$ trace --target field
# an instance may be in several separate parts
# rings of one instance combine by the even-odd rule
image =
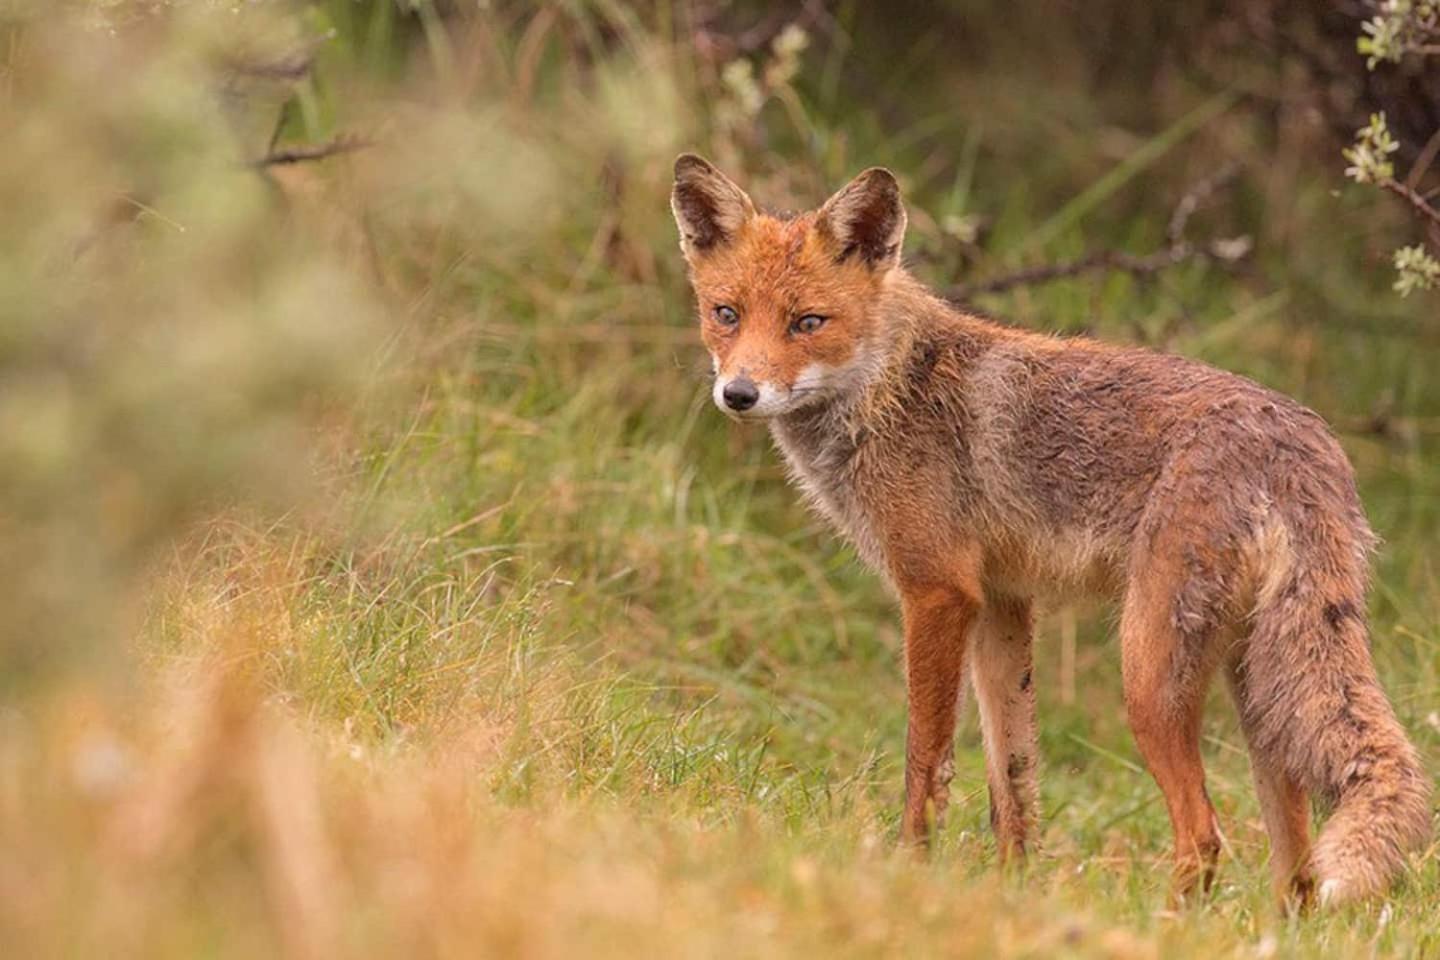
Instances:
[[[1349,185],[1301,96],[1268,74],[1208,85],[1125,44],[1103,70],[1081,27],[981,2],[956,47],[843,3],[824,16],[704,18],[709,5],[489,4],[482,13],[335,0],[311,5],[79,5],[75,17],[0,6],[0,240],[0,425],[0,596],[13,613],[0,632],[0,935],[5,956],[882,956],[1267,957],[1440,955],[1440,856],[1425,850],[1388,900],[1300,918],[1281,915],[1269,894],[1265,839],[1233,710],[1217,686],[1205,729],[1208,784],[1226,834],[1219,884],[1203,904],[1167,911],[1169,822],[1125,727],[1110,609],[1047,610],[1036,638],[1042,757],[1041,850],[1021,869],[996,868],[974,706],[962,712],[950,820],[928,861],[897,847],[905,716],[897,612],[880,583],[798,503],[763,430],[730,424],[714,408],[667,200],[674,155],[698,148],[774,207],[810,207],[864,166],[889,165],[907,192],[911,269],[1015,325],[1145,344],[1199,358],[1292,394],[1330,419],[1357,468],[1380,548],[1371,600],[1374,653],[1387,690],[1431,772],[1440,771],[1440,332],[1433,293],[1397,297],[1386,260],[1407,226],[1381,195]],[[1216,176],[1224,181],[1185,226],[1194,242],[1248,237],[1237,263],[1198,256],[1150,273],[1105,270],[978,293],[985,279],[1099,250],[1158,251],[1185,191]],[[319,144],[329,157],[280,157]]]

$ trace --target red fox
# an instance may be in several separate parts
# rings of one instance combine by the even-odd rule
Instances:
[[[908,706],[902,835],[924,847],[947,805],[957,707],[967,667],[982,719],[992,822],[1002,859],[1024,854],[1036,826],[1036,725],[1032,665],[1032,602],[1086,593],[1118,599],[1124,702],[1137,747],[1164,796],[1174,834],[1174,898],[1211,886],[1221,843],[1205,787],[1199,743],[1206,688],[1217,669],[1227,679],[1248,745],[1278,893],[1284,902],[1335,904],[1381,892],[1430,833],[1429,782],[1375,675],[1366,622],[1368,555],[1374,545],[1346,456],[1318,414],[1248,380],[1177,356],[1017,330],[968,314],[932,294],[900,264],[907,217],[894,175],[878,167],[863,172],[815,211],[792,217],[768,216],[733,182],[700,156],[677,159],[672,204],[714,371],[713,402],[736,420],[764,420],[806,498],[892,586],[902,607]],[[1333,811],[1312,848],[1307,797],[1332,801]]]

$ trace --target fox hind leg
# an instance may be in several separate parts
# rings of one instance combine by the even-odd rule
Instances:
[[[1128,720],[1138,748],[1165,799],[1174,834],[1175,871],[1172,886],[1172,902],[1184,901],[1198,886],[1207,892],[1212,884],[1220,843],[1214,810],[1206,791],[1199,745],[1203,704],[1210,674],[1215,631],[1179,628],[1174,588],[1179,578],[1167,578],[1165,573],[1179,574],[1175,568],[1162,563],[1149,565],[1132,582],[1125,601],[1120,627],[1123,685]]]
[[[1270,866],[1276,895],[1286,908],[1303,908],[1313,902],[1314,880],[1310,860],[1310,830],[1308,800],[1304,787],[1294,781],[1281,763],[1257,749],[1245,680],[1236,657],[1226,666],[1227,681],[1249,745],[1253,778],[1264,824],[1270,840]]]
[[[1034,827],[1034,808],[1036,800],[1036,728],[1031,613],[1028,601],[997,598],[989,601],[979,615],[971,635],[970,666],[982,726],[992,822],[1001,861],[1024,855]]]

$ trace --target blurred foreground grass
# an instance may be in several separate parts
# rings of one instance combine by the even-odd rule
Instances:
[[[1068,280],[983,303],[1017,323],[1143,342],[1201,357],[1297,395],[1339,425],[1384,547],[1373,599],[1376,656],[1393,699],[1433,770],[1440,769],[1440,478],[1434,306],[1386,292],[1390,225],[1368,197],[1339,196],[1300,119],[1272,123],[1167,73],[1139,106],[1080,81],[1062,24],[1027,24],[1046,38],[1027,53],[993,21],[974,60],[922,49],[898,72],[858,7],[843,7],[829,37],[792,31],[735,51],[690,8],[498,4],[475,16],[338,1],[313,5],[87,4],[71,18],[0,7],[0,210],[0,595],[10,613],[0,630],[0,941],[11,956],[722,955],[1192,956],[1435,955],[1440,868],[1429,850],[1389,904],[1291,922],[1269,903],[1263,835],[1233,717],[1218,696],[1207,729],[1207,761],[1229,848],[1214,901],[1178,917],[1161,913],[1169,863],[1164,809],[1125,731],[1105,611],[1055,611],[1040,628],[1044,847],[1020,876],[994,873],[974,715],[962,720],[953,818],[930,864],[895,851],[904,709],[894,613],[880,588],[794,501],[763,435],[726,424],[712,409],[666,203],[673,154],[700,144],[776,206],[811,204],[861,166],[890,164],[909,191],[915,269],[940,285],[1098,246],[1153,247],[1184,184],[1236,159],[1242,183],[1209,227],[1255,238],[1256,258],[1235,273],[1191,262],[1144,283],[1122,276]],[[346,132],[374,143],[316,164],[254,166],[272,148],[325,142]]]

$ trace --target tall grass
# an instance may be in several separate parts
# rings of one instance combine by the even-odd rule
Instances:
[[[689,8],[497,4],[483,13],[334,1],[306,6],[89,4],[78,18],[10,13],[0,50],[0,124],[14,132],[0,156],[0,373],[0,532],[4,709],[0,721],[0,943],[16,955],[745,955],[1169,956],[1433,954],[1437,859],[1427,850],[1390,904],[1286,921],[1268,900],[1262,831],[1232,717],[1218,699],[1205,735],[1211,789],[1228,837],[1222,884],[1211,902],[1177,917],[1163,913],[1169,827],[1125,731],[1105,611],[1054,611],[1040,626],[1044,848],[1018,876],[995,873],[975,721],[962,721],[953,818],[928,864],[895,850],[904,712],[895,616],[881,588],[794,501],[764,437],[714,416],[665,200],[674,153],[703,146],[776,206],[808,206],[855,167],[888,162],[909,189],[915,269],[938,284],[1002,269],[1017,249],[1060,258],[1097,244],[1141,248],[1163,236],[1168,207],[1190,177],[1233,155],[1245,162],[1241,193],[1209,225],[1255,236],[1257,260],[1236,274],[1192,263],[1152,280],[1074,279],[985,303],[1019,323],[1177,348],[1299,395],[1339,425],[1385,546],[1374,599],[1376,657],[1405,725],[1440,770],[1440,583],[1435,572],[1437,391],[1432,317],[1384,293],[1383,230],[1338,230],[1356,203],[1293,141],[1284,160],[1307,175],[1274,183],[1267,126],[1173,77],[1153,92],[1157,122],[1138,133],[1105,126],[1106,97],[1052,86],[1047,67],[957,62],[936,50],[895,90],[878,82],[861,12],[845,6],[831,27],[738,52]],[[309,165],[255,167],[270,147],[322,143],[344,133],[371,145]],[[1198,109],[1182,157],[1144,165]],[[978,247],[952,230],[957,216],[987,225]],[[1054,26],[1043,50],[1065,49],[1066,30]]]

